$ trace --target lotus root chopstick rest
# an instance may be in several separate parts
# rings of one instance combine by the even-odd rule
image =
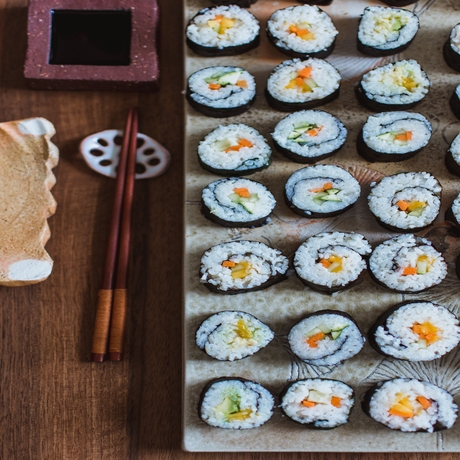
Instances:
[[[59,150],[49,139],[55,134],[54,126],[45,118],[33,118],[23,120],[0,123],[0,250],[0,286],[18,286],[37,283],[43,281],[52,273],[53,261],[44,248],[50,236],[50,231],[47,219],[55,213],[56,203],[50,191],[56,180],[51,170],[58,164]]]
[[[123,131],[119,130],[107,130],[87,136],[80,144],[80,151],[89,167],[99,173],[109,177],[115,178],[117,174],[117,169],[122,142]],[[138,133],[137,140],[136,165],[136,179],[146,179],[159,176],[165,172],[169,165],[170,161],[170,153],[159,143],[153,139],[143,134]]]

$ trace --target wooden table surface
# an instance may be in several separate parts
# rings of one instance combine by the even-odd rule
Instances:
[[[183,196],[183,74],[182,53],[183,29],[179,0],[161,0],[161,91],[157,93],[69,92],[34,91],[27,88],[22,73],[26,47],[27,0],[0,0],[0,121],[39,116],[49,119],[56,126],[57,134],[53,139],[60,149],[60,165],[54,170],[58,182],[52,192],[58,203],[57,213],[49,221],[52,233],[47,249],[55,262],[53,273],[47,281],[34,286],[15,288],[0,288],[1,353],[0,366],[0,458],[4,460],[181,459],[185,458],[214,459],[356,459],[451,459],[453,454],[400,455],[312,454],[189,454],[181,451],[181,355]],[[127,359],[120,363],[93,364],[89,360],[97,291],[100,283],[114,182],[89,170],[77,153],[80,140],[87,135],[100,130],[122,127],[126,110],[136,104],[140,109],[140,130],[164,144],[172,153],[172,165],[163,177],[135,184],[134,229],[130,278],[130,304]]]

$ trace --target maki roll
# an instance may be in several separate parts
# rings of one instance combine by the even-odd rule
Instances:
[[[287,112],[292,112],[298,110],[314,108],[332,101],[338,97],[341,83],[341,77],[337,69],[326,61],[314,58],[310,58],[305,60],[296,59],[285,61],[280,64],[274,69],[267,82],[266,95],[269,105],[274,109]]]
[[[274,338],[274,334],[269,327],[252,315],[241,311],[222,311],[209,317],[201,324],[196,333],[196,345],[212,358],[223,361],[232,361],[239,360],[252,355],[264,347]]]
[[[227,429],[247,429],[256,428],[262,425],[269,420],[273,413],[274,405],[274,397],[267,389],[258,383],[238,377],[224,377],[212,380],[203,388],[200,398],[198,412],[201,419],[210,426]]]
[[[460,176],[460,132],[454,139],[451,144],[447,152],[445,159],[446,166],[450,173]]]
[[[198,159],[201,166],[205,169],[213,173],[227,176],[229,175],[238,176],[250,174],[268,167],[271,161],[271,149],[268,143],[263,136],[253,128],[243,124],[230,124],[232,125],[220,126],[207,135],[200,143],[198,147]]]
[[[451,31],[449,37],[445,43],[443,48],[443,52],[444,58],[447,64],[455,71],[460,72],[460,23],[455,25]]]
[[[329,379],[320,379],[318,378],[301,380],[291,383],[285,388],[280,396],[280,406],[284,414],[292,420],[311,428],[324,429],[330,429],[335,428],[348,422],[349,415],[354,403],[354,390],[346,384],[340,381]]]
[[[447,265],[442,256],[432,245],[429,240],[410,234],[405,234],[386,240],[374,249],[369,259],[369,270],[374,279],[380,284],[401,293],[414,293],[423,291],[441,283],[447,274]]]
[[[314,163],[333,155],[342,147],[345,142],[347,135],[347,130],[343,124],[339,119],[328,113],[320,110],[307,110],[293,113],[281,120],[276,126],[272,136],[277,150],[290,160],[300,163]]]
[[[297,214],[304,217],[314,218],[319,217],[332,217],[340,214],[351,208],[360,196],[361,188],[358,182],[349,172],[338,166],[321,164],[300,169],[295,172],[290,176],[285,185],[285,197],[287,205]]]
[[[387,56],[401,52],[408,48],[414,39],[420,27],[419,20],[416,14],[407,10],[376,6],[365,8],[359,24],[358,33],[358,50],[363,53],[372,56]]]
[[[371,328],[368,335],[370,345],[379,353],[393,358],[411,361],[430,361],[441,357],[456,347],[460,340],[460,329],[457,317],[446,308],[429,301],[409,301],[397,305],[382,314]]]
[[[429,226],[438,216],[441,205],[441,194],[442,188],[437,179],[427,172],[407,172],[385,177],[377,184],[373,186],[368,197],[369,208],[381,226],[391,231],[404,232],[416,232]]]
[[[309,364],[319,366],[331,366],[339,364],[343,361],[349,359],[357,354],[364,347],[365,339],[352,317],[345,312],[329,310],[324,310],[308,315],[291,329],[288,336],[289,345],[293,353],[302,360]]]
[[[210,291],[225,294],[235,294],[260,290],[268,287],[287,278],[286,274],[289,263],[287,258],[278,250],[270,247],[261,242],[241,240],[232,242],[221,243],[211,248],[204,253],[201,259],[200,280]]]
[[[376,111],[395,110],[405,110],[413,107],[425,97],[431,84],[426,74],[415,60],[403,60],[378,67],[364,74],[359,84],[356,89],[357,96],[359,101],[362,105],[370,110]]]
[[[455,116],[459,119],[460,119],[460,85],[457,85],[450,99],[449,100],[449,104],[452,111]]]
[[[350,288],[358,283],[360,275],[366,267],[365,258],[371,254],[371,247],[368,241],[360,234],[352,233],[331,232],[318,234],[307,239],[297,250],[294,257],[294,267],[298,276],[304,284],[313,289],[331,294],[335,292]]]
[[[431,137],[432,129],[431,123],[421,114],[408,112],[384,112],[371,116],[369,116],[358,137],[357,146],[358,153],[367,160],[373,162],[380,161],[384,162],[395,161],[402,161],[411,158],[421,151],[428,143]]]
[[[460,193],[454,200],[452,204],[446,212],[445,218],[446,220],[451,222],[459,228],[460,228]]]
[[[256,86],[254,77],[248,72],[239,67],[225,66],[217,66],[202,69],[194,73],[189,77],[186,96],[191,106],[196,110],[207,116],[218,118],[234,116],[238,115],[248,110],[254,102],[256,95]]]
[[[366,393],[362,406],[364,411],[369,417],[391,429],[406,432],[426,432],[430,433],[451,428],[457,417],[458,408],[453,399],[452,395],[445,390],[429,382],[406,378],[397,378],[383,382],[379,382]]]
[[[226,56],[240,54],[255,48],[259,45],[260,41],[259,31],[260,29],[259,23],[255,17],[248,11],[234,4],[229,6],[219,6],[211,8],[205,8],[199,11],[189,22],[186,29],[186,42],[190,49],[199,55],[208,57],[219,56]]]
[[[269,217],[276,204],[276,200],[270,191],[263,185],[257,182],[243,178],[226,178],[213,182],[203,189],[202,196],[202,211],[205,217],[211,221],[227,227],[255,227],[264,225],[269,222]]]
[[[268,20],[267,25],[267,34],[270,42],[281,52],[291,57],[304,59],[310,57],[325,58],[332,52],[338,32],[328,14],[315,6],[304,5],[302,6],[293,6],[275,11]]]

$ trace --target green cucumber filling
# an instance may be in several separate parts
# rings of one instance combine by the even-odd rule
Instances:
[[[230,85],[236,85],[243,71],[229,71],[231,72],[219,73],[214,74],[210,77],[205,79],[205,82],[209,84],[218,84],[222,86]]]

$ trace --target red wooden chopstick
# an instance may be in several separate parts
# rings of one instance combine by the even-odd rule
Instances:
[[[121,218],[121,226],[118,249],[118,262],[115,287],[110,330],[109,349],[109,360],[114,361],[119,361],[123,359],[127,309],[127,292],[128,272],[130,245],[131,228],[132,206],[134,190],[138,127],[138,113],[136,108],[132,117],[132,122],[129,140],[129,151],[128,155],[122,213]]]
[[[127,171],[128,159],[131,148],[131,135],[134,118],[136,121],[136,137],[137,135],[137,108],[131,108],[128,112],[125,125],[124,136],[118,164],[116,185],[111,217],[102,282],[98,294],[98,301],[92,341],[91,354],[91,361],[100,363],[104,361],[107,353],[109,331],[112,309],[114,282],[114,276],[117,259],[121,221],[121,217],[125,192],[125,185],[127,177]]]

